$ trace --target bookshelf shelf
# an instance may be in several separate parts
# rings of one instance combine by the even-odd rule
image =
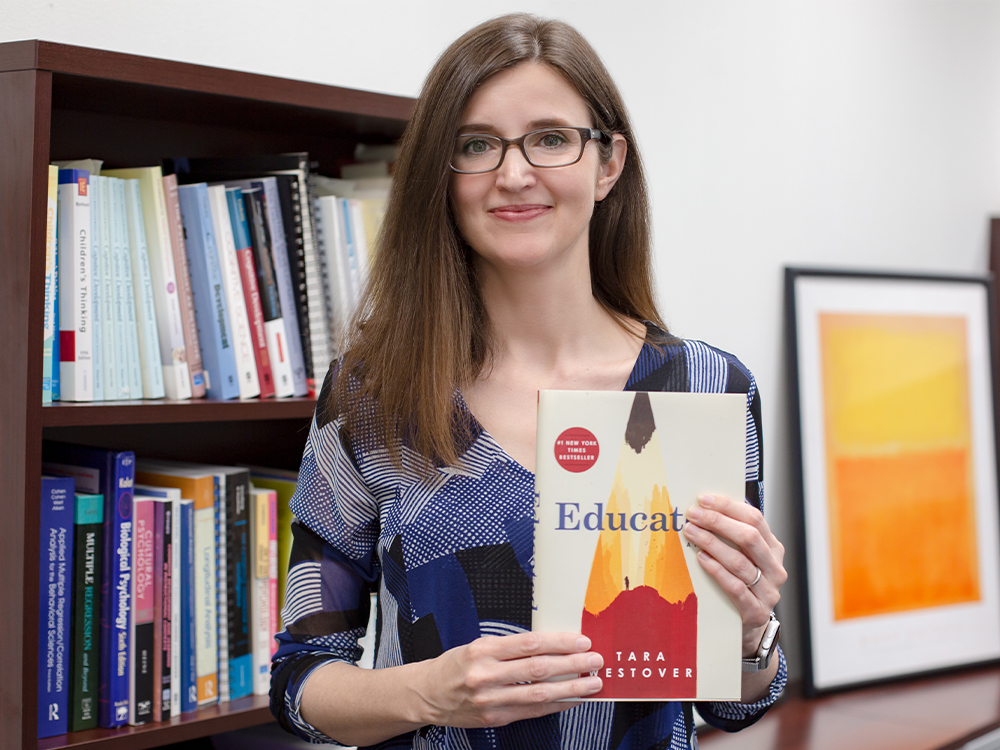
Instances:
[[[94,746],[141,750],[271,721],[265,697],[245,699],[148,726],[84,732],[37,740],[39,496],[43,439],[54,439],[133,450],[140,456],[225,464],[249,464],[297,469],[316,402],[309,399],[174,402],[168,401],[41,405],[47,167],[52,160],[102,158],[105,168],[148,166],[176,156],[247,156],[307,150],[321,173],[336,176],[339,165],[352,159],[356,143],[391,143],[399,138],[414,104],[409,98],[39,41],[0,43],[0,110],[3,114],[3,136],[0,140],[0,318],[0,473],[4,483],[0,511],[5,533],[0,555],[0,749],[45,750]]]

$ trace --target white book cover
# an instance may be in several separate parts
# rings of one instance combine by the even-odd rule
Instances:
[[[107,170],[106,175],[138,180],[140,193],[159,343],[159,355],[162,366],[162,376],[166,397],[173,400],[191,399],[191,385],[178,289],[161,168],[157,166],[134,169]]]
[[[181,620],[181,515],[180,506],[184,499],[178,499],[174,506],[174,512],[172,518],[172,532],[173,546],[171,562],[171,577],[173,584],[171,590],[171,680],[170,684],[171,698],[170,716],[180,716],[182,707],[181,690],[182,675],[181,654],[182,639],[186,631]]]
[[[60,170],[58,189],[58,284],[60,355],[60,379],[61,399],[65,401],[93,401],[93,391],[90,221],[89,173],[82,170]]]
[[[154,299],[139,181],[135,179],[125,179],[126,208],[132,264],[133,284],[135,300],[143,399],[159,399],[165,396],[162,365]]]
[[[252,339],[235,244],[224,185],[214,185],[207,188],[225,288],[226,302],[232,328],[240,392],[240,398],[252,398],[260,395],[260,390]]]
[[[257,695],[268,695],[270,684],[271,641],[273,634],[271,630],[270,541],[269,529],[272,503],[276,503],[276,493],[272,490],[253,488],[251,492],[252,501],[251,514],[251,543],[252,557],[249,575],[250,587],[249,597],[251,622],[251,650],[253,665],[253,692]]]
[[[104,379],[105,400],[116,400],[121,397],[116,363],[117,349],[121,344],[117,339],[116,330],[115,285],[112,242],[112,197],[108,178],[102,175],[94,179],[100,183],[100,189],[103,199],[100,214],[100,247],[95,249],[99,255],[101,274],[100,278],[101,288],[102,367]],[[99,365],[95,360],[95,368]]]
[[[604,658],[602,690],[590,700],[690,700],[739,701],[741,692],[742,625],[740,615],[720,586],[700,567],[696,550],[681,533],[687,510],[703,491],[741,499],[745,493],[746,397],[742,394],[540,391],[538,411],[532,630],[582,632]]]
[[[103,287],[100,262],[101,232],[101,215],[105,210],[102,199],[101,184],[98,176],[92,173],[89,182],[89,190],[91,205],[90,217],[91,269],[91,284],[93,397],[93,401],[104,401],[105,382],[103,371]]]
[[[128,219],[125,181],[117,178],[108,178],[113,180],[114,202],[113,201],[114,218],[120,240],[120,250],[121,298],[123,317],[123,335],[126,364],[125,380],[127,391],[125,398],[136,400],[143,399],[142,367],[139,342],[136,293],[134,288],[133,257]]]
[[[339,332],[343,327],[352,308],[351,280],[341,226],[342,222],[342,211],[337,196],[324,196],[316,199],[316,215],[320,248],[325,257],[325,263],[329,276],[329,294],[332,308],[333,330]],[[318,374],[319,369],[314,368]]]

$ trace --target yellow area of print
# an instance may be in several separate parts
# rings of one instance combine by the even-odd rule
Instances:
[[[966,325],[962,317],[829,314],[819,314],[823,387],[834,609],[835,620],[899,612],[980,600],[973,486]]]

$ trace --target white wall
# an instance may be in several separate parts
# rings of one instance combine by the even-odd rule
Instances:
[[[0,0],[0,40],[38,38],[413,96],[434,58],[455,36],[487,16],[517,9],[560,17],[576,25],[601,52],[632,110],[652,189],[661,305],[670,326],[681,335],[703,339],[739,355],[755,371],[764,400],[768,518],[789,549],[790,580],[782,602],[783,636],[793,675],[800,675],[794,495],[789,459],[782,301],[782,266],[788,264],[970,273],[985,271],[988,216],[1000,212],[1000,2],[933,2],[780,2],[529,0],[519,3],[287,0],[281,3],[259,0],[137,3],[132,0]]]

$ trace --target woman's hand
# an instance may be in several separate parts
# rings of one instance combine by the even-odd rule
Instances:
[[[467,645],[454,648],[426,664],[426,670],[418,686],[426,711],[426,723],[442,726],[471,727],[501,726],[518,720],[539,717],[573,707],[576,703],[565,700],[591,695],[601,690],[602,682],[598,676],[579,676],[600,668],[604,664],[601,655],[590,651],[591,641],[580,634],[533,632],[501,637],[482,637]],[[563,680],[547,682],[552,677],[569,677]]]
[[[698,497],[698,504],[689,508],[683,533],[690,542],[699,548],[698,558],[701,565],[721,586],[740,613],[743,624],[743,656],[750,659],[755,655],[771,613],[780,598],[779,590],[788,578],[783,565],[784,548],[771,531],[761,512],[748,503],[721,496],[704,494]],[[736,546],[731,546],[722,539],[727,540]]]

